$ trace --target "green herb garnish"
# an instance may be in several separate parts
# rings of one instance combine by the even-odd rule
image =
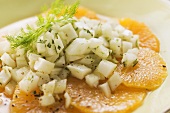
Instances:
[[[72,18],[76,12],[77,9],[79,4],[79,1],[75,2],[74,4],[70,6],[68,5],[64,5],[63,0],[56,0],[52,5],[50,10],[44,15],[46,16],[40,15],[39,14],[37,24],[38,28],[36,29],[34,29],[28,25],[27,26],[26,31],[23,29],[21,29],[21,31],[19,35],[17,36],[6,36],[7,39],[10,43],[12,48],[14,48],[14,49],[18,47],[23,48],[27,51],[27,50],[36,51],[34,47],[35,43],[36,43],[39,36],[46,32],[51,28],[52,24],[56,22],[60,23],[65,24],[72,22],[74,22],[74,19]]]

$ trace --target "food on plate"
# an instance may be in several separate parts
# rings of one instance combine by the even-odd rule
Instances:
[[[23,112],[40,112],[45,113],[50,112],[72,113],[107,112],[130,112],[136,109],[142,104],[145,97],[149,91],[152,91],[160,86],[166,78],[167,74],[166,64],[159,54],[159,41],[156,36],[152,34],[148,27],[142,23],[127,18],[120,20],[120,22],[111,19],[106,19],[90,10],[82,7],[78,7],[79,2],[77,2],[70,6],[63,5],[60,0],[55,2],[48,12],[39,16],[35,23],[28,25],[19,32],[14,35],[9,35],[5,36],[6,40],[0,42],[1,46],[6,47],[0,49],[2,69],[0,73],[0,85],[5,94],[11,97],[11,101],[10,112],[14,113]]]

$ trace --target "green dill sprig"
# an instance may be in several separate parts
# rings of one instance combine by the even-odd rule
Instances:
[[[24,28],[23,30],[22,28],[21,31],[19,35],[17,36],[6,36],[7,39],[10,43],[12,48],[14,48],[14,49],[19,47],[21,48],[25,48],[25,50],[28,50],[35,51],[35,50],[34,46],[38,39],[38,37],[51,28],[53,22],[54,23],[56,22],[61,23],[59,22],[66,24],[74,21],[74,19],[72,18],[76,12],[77,9],[79,5],[79,1],[78,1],[71,5],[64,5],[63,0],[57,0],[52,4],[51,8],[47,13],[43,15],[39,15],[38,18],[37,24],[38,28],[36,29],[31,28],[28,24],[25,32]]]

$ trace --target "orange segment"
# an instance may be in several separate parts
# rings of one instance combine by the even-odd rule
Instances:
[[[105,97],[103,93],[98,89],[94,88],[90,88],[85,82],[72,77],[71,76],[68,80],[68,86],[67,90],[72,98],[72,105],[81,111],[82,111],[86,113],[94,113],[92,112],[99,113],[99,112],[106,113],[124,113],[124,112],[128,113],[132,111],[138,107],[142,104],[144,97],[145,99],[146,91],[144,90],[136,89],[132,88],[128,88],[123,85],[117,88],[113,95],[109,98]]]
[[[98,19],[98,18],[95,12],[92,11],[83,7],[79,7],[77,10],[76,14],[74,15],[78,18],[82,18],[81,17],[85,16],[92,19]]]
[[[74,108],[71,108],[67,110],[64,107],[64,100],[62,97],[60,102],[56,102],[55,104],[51,106],[45,107],[40,106],[39,103],[38,97],[40,93],[37,92],[39,92],[37,89],[36,95],[38,95],[36,97],[33,93],[31,94],[27,94],[17,88],[14,93],[13,98],[12,100],[10,109],[11,113],[51,113],[55,112],[60,113],[73,113],[71,112],[75,110],[76,111]]]
[[[167,71],[166,64],[160,56],[159,54],[154,51],[147,48],[144,48],[139,50],[138,59],[138,64],[133,68],[134,67],[128,68],[123,68],[123,65],[118,66],[117,71],[121,73],[121,78],[122,76],[123,82],[124,84],[129,87],[144,88],[150,90],[156,89],[157,88],[162,84],[165,79],[167,75]]]
[[[157,52],[159,52],[160,48],[160,44],[158,38],[151,32],[147,26],[143,23],[138,22],[129,18],[124,18],[126,19],[121,19],[120,22],[121,25],[130,30],[133,31],[134,34],[138,34],[139,36],[140,41],[139,45],[142,47],[147,48],[149,48]]]

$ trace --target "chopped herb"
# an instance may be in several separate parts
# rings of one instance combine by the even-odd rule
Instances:
[[[134,67],[138,62],[137,58],[133,63],[132,67],[133,66]]]
[[[123,65],[125,68],[126,66],[126,62],[124,60]]]
[[[52,44],[54,44],[54,40],[52,38]]]
[[[75,29],[77,32],[78,28],[78,27],[76,27]]]
[[[48,42],[47,47],[51,48],[51,44],[49,43]]]
[[[62,49],[60,48],[62,47],[58,45],[58,50]]]
[[[166,68],[166,65],[162,65],[162,67]]]

